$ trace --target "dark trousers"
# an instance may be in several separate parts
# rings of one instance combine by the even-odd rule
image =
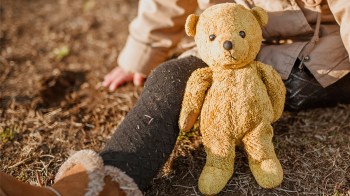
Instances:
[[[179,132],[178,123],[178,119],[181,107],[182,100],[187,80],[193,71],[199,68],[207,66],[204,62],[195,57],[188,57],[183,59],[171,60],[162,64],[156,68],[148,78],[145,84],[144,89],[139,100],[136,105],[128,114],[107,143],[101,154],[105,164],[117,167],[133,178],[141,190],[147,187],[167,160],[174,147]],[[334,104],[338,101],[349,102],[350,98],[350,75],[346,76],[340,83],[325,89],[318,85],[310,73],[293,68],[293,72],[288,80],[285,81],[287,91],[286,108],[297,110],[328,104]],[[339,100],[334,95],[339,95]]]
[[[350,74],[347,75],[339,80],[335,83],[325,88],[321,86],[310,72],[304,65],[302,69],[297,68],[299,66],[294,66],[290,75],[288,79],[284,81],[287,91],[285,108],[288,110],[292,110],[296,111],[311,108],[327,106],[333,106],[339,103],[350,103]],[[300,61],[298,59],[295,64],[299,65]]]

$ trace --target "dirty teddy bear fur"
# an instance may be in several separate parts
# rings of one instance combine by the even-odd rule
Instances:
[[[242,144],[247,154],[250,168],[258,184],[264,188],[274,188],[282,182],[283,176],[283,171],[279,161],[276,156],[272,142],[273,130],[271,123],[275,122],[281,115],[284,107],[286,90],[278,73],[270,66],[255,60],[257,54],[260,49],[262,38],[262,26],[266,25],[268,19],[267,14],[262,8],[256,7],[249,10],[240,5],[232,3],[217,4],[207,9],[199,16],[193,14],[188,16],[185,27],[186,33],[194,38],[197,45],[199,54],[203,61],[207,63],[209,67],[199,69],[193,72],[187,83],[179,120],[180,131],[189,131],[200,115],[200,128],[203,144],[207,154],[206,163],[198,182],[200,191],[207,195],[217,194],[223,189],[232,175],[235,155],[235,147]]]

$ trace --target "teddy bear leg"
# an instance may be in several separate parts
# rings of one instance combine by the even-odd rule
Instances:
[[[273,143],[272,144],[273,129],[270,123],[264,123],[259,124],[255,129],[245,135],[243,139],[244,147],[248,155],[248,159],[250,168],[257,182],[261,187],[266,188],[273,188],[281,184],[283,177],[283,171],[280,163],[275,153]]]
[[[203,194],[208,195],[213,195],[218,193],[224,188],[228,181],[231,177],[233,173],[235,153],[235,145],[234,141],[220,141],[218,140],[214,141],[211,137],[211,142],[207,145],[205,141],[203,141],[207,155],[206,159],[206,163],[200,176],[198,184],[199,189]]]

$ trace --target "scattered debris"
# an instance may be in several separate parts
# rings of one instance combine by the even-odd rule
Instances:
[[[35,1],[0,0],[6,9],[1,9],[1,26],[0,71],[0,165],[1,170],[25,182],[33,182],[47,186],[51,185],[58,169],[72,151],[83,149],[101,150],[107,140],[138,99],[142,88],[127,84],[114,93],[110,93],[100,87],[96,88],[105,74],[117,65],[116,58],[126,40],[129,22],[136,14],[138,0],[117,0],[107,1],[85,0],[70,1],[66,0],[54,1],[39,0]],[[350,195],[350,105],[339,105],[336,107],[310,110],[297,113],[285,112],[280,120],[274,124],[276,153],[281,161],[285,173],[282,185],[274,190],[261,189],[256,183],[250,171],[244,151],[239,147],[236,153],[235,173],[223,191],[219,196],[244,195]],[[164,168],[153,181],[151,187],[146,191],[146,195],[199,195],[197,186],[198,178],[205,162],[205,154],[197,124],[193,131],[180,135],[173,153]],[[146,123],[156,123],[151,115],[145,115]]]

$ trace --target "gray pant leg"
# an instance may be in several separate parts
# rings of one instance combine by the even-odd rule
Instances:
[[[105,165],[111,165],[117,167],[133,178],[141,190],[149,185],[151,181],[157,174],[168,158],[173,149],[179,132],[178,121],[182,101],[186,83],[191,73],[197,69],[206,66],[204,62],[195,57],[189,57],[183,59],[171,60],[160,65],[153,71],[146,81],[144,89],[139,100],[133,109],[127,115],[110,139],[101,153]]]

